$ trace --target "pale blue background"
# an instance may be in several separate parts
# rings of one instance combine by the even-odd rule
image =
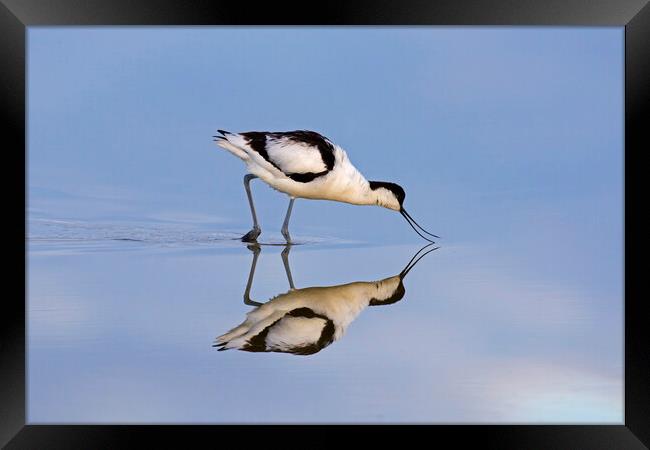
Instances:
[[[622,423],[623,344],[623,28],[386,27],[344,28],[154,28],[29,28],[28,32],[28,218],[31,241],[29,270],[30,332],[30,419],[37,421],[190,421],[295,420],[307,387],[330,406],[303,416],[308,420],[471,421]],[[126,243],[98,253],[83,244],[88,237],[126,237],[131,233],[182,242],[191,231],[244,233],[251,223],[242,182],[244,164],[211,142],[217,128],[235,131],[315,129],[341,145],[368,179],[399,182],[407,191],[406,208],[426,228],[443,237],[441,249],[415,270],[406,301],[382,314],[367,312],[350,336],[302,363],[284,356],[210,352],[211,339],[237,323],[247,310],[239,300],[251,258],[244,248],[185,258],[154,250],[131,254]],[[319,246],[294,249],[300,284],[334,284],[386,276],[406,262],[421,240],[397,214],[377,208],[298,200],[292,218],[292,235],[344,239],[379,249],[323,251]],[[277,236],[288,200],[257,181],[253,188],[265,237]],[[262,279],[259,291],[275,294],[285,287],[279,262]],[[237,381],[251,371],[259,376],[276,375],[278,391]],[[313,370],[321,364],[340,381],[321,391]],[[340,385],[352,382],[352,399],[341,417]],[[401,346],[400,327],[407,327],[423,340]],[[260,402],[254,416],[235,408],[243,401]],[[80,247],[61,249],[61,239],[73,237]],[[225,394],[232,410],[209,402]],[[366,344],[373,349],[373,360],[358,359]],[[426,355],[418,353],[422,342],[435,343]],[[270,392],[291,392],[295,397],[264,397]],[[432,382],[430,374],[443,371],[447,380]],[[380,336],[389,348],[373,346]],[[388,409],[377,412],[378,397]],[[456,381],[475,372],[476,380]],[[404,384],[410,389],[400,404]]]
[[[623,28],[260,28],[36,28],[29,29],[29,200],[33,212],[87,218],[155,217],[218,220],[231,229],[248,230],[250,219],[242,183],[244,164],[211,143],[217,128],[232,130],[267,130],[316,129],[341,145],[368,179],[396,181],[406,188],[409,212],[426,227],[447,239],[517,239],[531,222],[546,221],[543,232],[558,238],[569,235],[581,259],[616,258],[621,254],[623,147]],[[292,223],[295,232],[324,233],[340,237],[397,240],[415,235],[399,215],[375,208],[359,208],[340,203],[298,201]],[[263,228],[278,231],[287,201],[266,187],[255,187]],[[68,196],[84,197],[83,208]]]

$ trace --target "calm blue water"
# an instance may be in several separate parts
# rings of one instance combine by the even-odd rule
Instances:
[[[623,423],[623,28],[479,27],[248,28],[244,27],[30,27],[28,31],[28,292],[28,419],[30,423],[413,423]],[[423,244],[398,214],[377,208],[298,199],[291,218],[291,236],[303,244],[292,247],[287,260],[296,290],[291,291],[279,245],[262,245],[250,291],[251,301],[270,302],[259,314],[291,300],[294,307],[309,296],[312,309],[339,311],[333,342],[308,356],[277,352],[217,351],[214,340],[242,322],[254,307],[243,302],[254,252],[234,239],[250,229],[241,162],[213,144],[211,137],[219,127],[233,131],[314,129],[342,146],[367,179],[399,182],[407,192],[405,208],[429,230],[443,237],[439,248],[421,259],[403,281],[403,297],[389,304],[368,306],[370,294],[400,292],[394,278]],[[255,180],[252,184],[265,243],[278,244],[287,199]],[[267,337],[281,343],[304,342],[325,327],[324,319],[300,316]]]
[[[29,245],[28,327],[29,341],[29,421],[35,423],[223,423],[343,422],[562,423],[621,423],[623,410],[622,305],[620,294],[581,280],[584,268],[568,273],[557,254],[551,258],[534,244],[506,251],[497,245],[445,243],[419,261],[404,279],[405,295],[396,303],[363,308],[340,338],[313,355],[246,352],[234,349],[219,353],[212,345],[215,338],[242,322],[251,308],[242,301],[254,253],[243,244],[203,229],[176,230],[177,239],[160,239],[161,231],[137,234],[140,241],[125,241],[123,235],[107,232],[105,237],[82,238],[88,230],[107,231],[99,225],[89,225],[65,238],[35,239]],[[399,273],[422,245],[388,245],[321,241],[292,247],[288,259],[296,289],[385,279]],[[261,303],[290,290],[278,245],[261,247],[252,284],[251,298]]]

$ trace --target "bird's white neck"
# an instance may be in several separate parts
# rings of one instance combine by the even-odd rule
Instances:
[[[337,156],[338,167],[325,189],[320,188],[313,198],[324,198],[359,205],[375,205],[397,210],[401,209],[399,203],[391,191],[384,188],[375,189],[371,189],[370,183],[351,163],[348,158],[346,153],[338,147]]]
[[[396,197],[390,190],[383,188],[372,189],[369,182],[363,178],[363,181],[358,184],[353,196],[353,201],[350,201],[350,203],[361,205],[375,205],[398,211],[400,210],[400,205]]]
[[[382,188],[372,190],[368,181],[360,175],[360,179],[348,179],[346,184],[341,187],[337,200],[358,205],[374,205],[396,210],[400,209],[399,203],[393,194],[389,190]]]

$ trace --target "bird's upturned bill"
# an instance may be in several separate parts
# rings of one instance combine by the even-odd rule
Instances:
[[[420,236],[424,239],[430,242],[435,242],[423,235],[418,229],[427,234],[431,236],[436,238],[440,238],[440,237],[427,231],[416,222],[407,212],[403,207],[400,212],[405,219],[409,224],[416,232]]]

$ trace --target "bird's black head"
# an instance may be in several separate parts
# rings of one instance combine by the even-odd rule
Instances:
[[[377,193],[377,205],[398,211],[401,210],[406,195],[404,190],[400,185],[391,182],[375,181],[369,181],[370,189]]]
[[[405,294],[405,289],[401,276],[394,276],[381,281],[376,284],[379,286],[377,293],[369,300],[369,306],[386,305],[395,303],[401,300]]]
[[[369,306],[383,305],[387,305],[395,303],[401,300],[405,294],[405,288],[403,282],[406,276],[415,265],[425,256],[440,247],[432,247],[434,243],[430,243],[420,249],[411,259],[399,274],[380,281],[376,282],[377,291],[370,300]]]
[[[369,181],[370,189],[375,193],[374,197],[371,197],[376,204],[383,207],[400,212],[405,219],[416,232],[419,235],[429,242],[434,242],[430,238],[423,235],[422,232],[432,237],[438,238],[440,237],[427,231],[418,224],[406,211],[403,206],[403,203],[406,195],[404,190],[400,185],[391,182],[373,181]]]

